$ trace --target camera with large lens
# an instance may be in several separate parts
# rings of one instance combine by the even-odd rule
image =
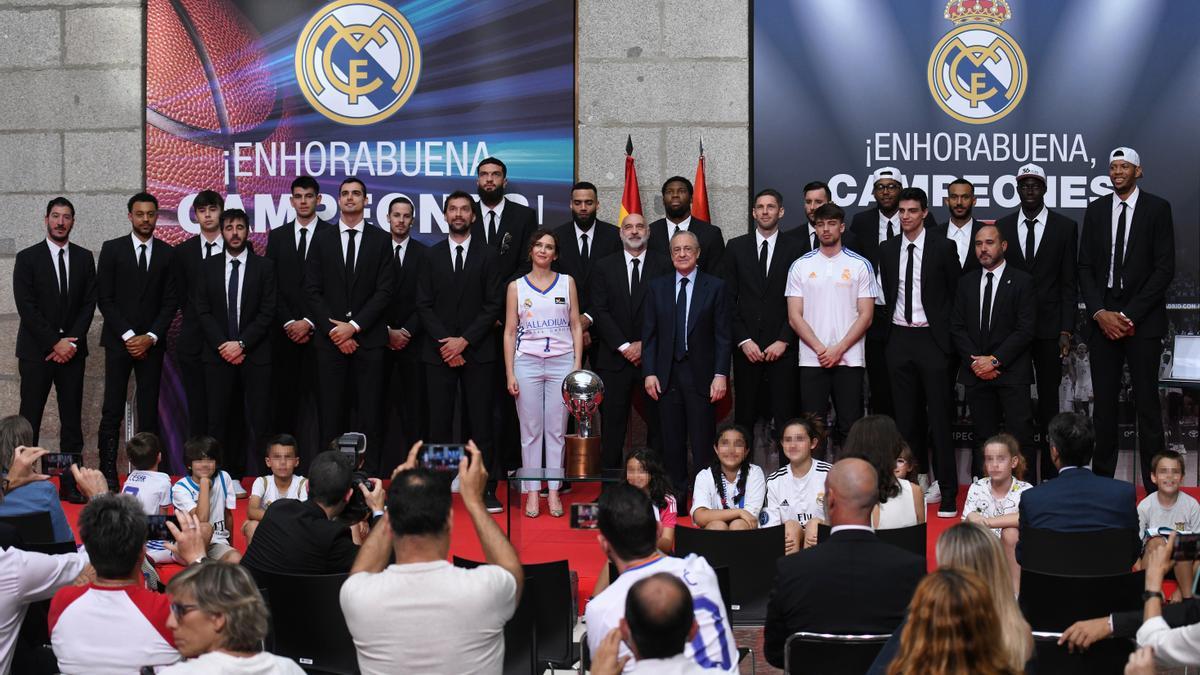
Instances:
[[[350,524],[357,523],[372,515],[360,486],[364,485],[370,490],[370,475],[359,468],[365,453],[367,440],[365,434],[358,432],[348,432],[338,437],[334,442],[337,450],[350,458],[355,468],[351,477],[351,494],[347,504],[338,519]]]

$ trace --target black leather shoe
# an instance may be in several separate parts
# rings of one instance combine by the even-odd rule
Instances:
[[[504,508],[501,502],[499,501],[494,492],[485,492],[483,499],[485,507],[488,513],[503,513]]]

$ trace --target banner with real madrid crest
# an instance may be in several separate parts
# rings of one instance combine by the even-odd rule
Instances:
[[[778,188],[790,207],[785,228],[805,222],[801,187],[810,180],[828,181],[834,201],[852,214],[873,205],[870,176],[878,167],[898,167],[906,185],[922,187],[929,193],[931,211],[939,222],[948,221],[947,184],[961,176],[973,182],[977,199],[975,218],[992,220],[1018,209],[1014,172],[1027,161],[1041,165],[1047,174],[1047,204],[1081,223],[1088,202],[1111,191],[1107,170],[1109,151],[1123,145],[1138,150],[1144,172],[1140,187],[1170,200],[1174,209],[1176,274],[1168,295],[1174,333],[1200,333],[1197,284],[1200,253],[1200,47],[1194,33],[1200,24],[1200,2],[1186,0],[754,0],[752,24],[753,189]],[[1169,442],[1196,448],[1196,400],[1193,393],[1165,391]],[[1085,348],[1079,348],[1064,365],[1064,386],[1060,402],[1064,409],[1088,409],[1091,396]],[[1120,443],[1132,447],[1131,426]]]

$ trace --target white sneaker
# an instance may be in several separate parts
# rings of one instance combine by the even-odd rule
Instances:
[[[947,519],[958,518],[958,513],[956,508],[952,507],[941,507],[937,512],[937,517],[940,518]]]
[[[925,502],[928,504],[939,503],[942,499],[940,487],[937,481],[933,481],[925,491]]]

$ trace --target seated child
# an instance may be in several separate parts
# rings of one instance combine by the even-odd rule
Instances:
[[[1153,456],[1151,464],[1151,479],[1158,490],[1146,496],[1138,505],[1139,528],[1145,544],[1144,555],[1153,547],[1165,545],[1167,537],[1149,534],[1148,530],[1155,532],[1162,528],[1184,532],[1200,532],[1200,504],[1196,499],[1180,490],[1184,469],[1183,457],[1177,451],[1165,450]],[[1179,561],[1174,564],[1174,571],[1178,587],[1178,593],[1184,598],[1192,598],[1192,587],[1196,569],[1197,561]],[[1136,569],[1142,569],[1145,556],[1136,564]]]
[[[766,505],[758,518],[763,527],[783,525],[785,529],[785,553],[795,553],[801,548],[816,545],[817,525],[823,522],[825,517],[824,506],[825,481],[831,464],[814,458],[813,454],[824,438],[824,425],[817,417],[808,415],[784,423],[778,442],[789,463],[774,472],[766,480]]]
[[[247,518],[241,529],[249,547],[254,532],[270,504],[278,499],[295,499],[301,501],[307,500],[308,492],[308,484],[306,479],[293,473],[299,464],[297,442],[293,436],[286,434],[280,434],[268,441],[266,463],[271,472],[269,475],[256,478],[253,483],[249,500]]]
[[[1015,552],[1019,536],[1018,524],[1020,499],[1023,491],[1033,486],[1020,479],[1025,475],[1026,464],[1016,439],[1008,433],[1000,433],[988,439],[983,447],[983,459],[986,476],[975,481],[970,485],[964,505],[962,519],[978,523],[990,528],[1001,539],[1012,575],[1014,588],[1019,589],[1020,571]]]
[[[145,515],[158,515],[167,514],[171,503],[171,481],[169,475],[158,470],[161,459],[161,442],[155,434],[148,432],[141,432],[132,437],[126,444],[126,451],[132,471],[128,474],[121,493],[134,496],[141,504]],[[146,544],[146,557],[156,564],[163,564],[175,561],[172,553],[166,549],[162,540],[148,540]]]
[[[691,510],[692,520],[699,528],[725,530],[730,529],[741,530],[757,528],[766,490],[765,478],[761,468],[750,462],[748,433],[736,424],[727,423],[717,427],[716,458],[710,467],[699,472],[694,483]]]
[[[213,531],[206,558],[235,564],[241,560],[241,554],[230,545],[229,524],[233,523],[233,511],[236,507],[236,498],[232,490],[232,479],[228,473],[218,468],[218,458],[221,452],[220,443],[212,437],[202,436],[190,439],[185,445],[185,459],[190,475],[179,480],[173,487],[171,493],[173,504],[177,512],[184,512],[196,516],[201,522],[211,524]]]
[[[674,534],[678,516],[676,500],[669,490],[669,481],[656,452],[648,448],[641,448],[632,451],[626,461],[626,482],[643,491],[650,497],[656,519],[662,526],[662,533],[657,543],[657,548],[667,554],[674,550]]]
[[[914,484],[918,483],[917,465],[915,455],[906,441],[901,447],[900,455],[897,458],[894,473],[895,477],[899,480],[906,480]]]

